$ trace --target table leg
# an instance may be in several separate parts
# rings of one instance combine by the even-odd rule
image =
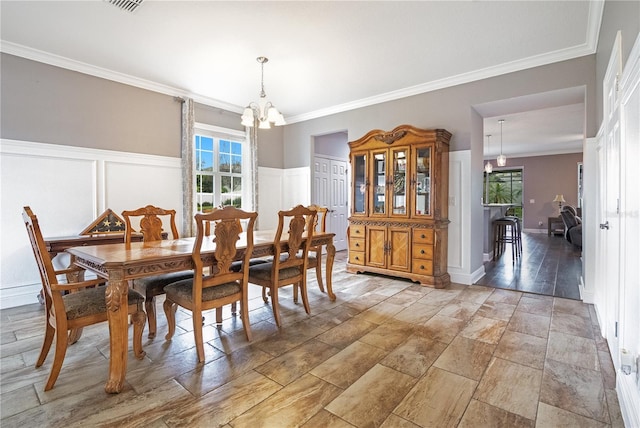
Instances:
[[[105,296],[106,300],[108,321],[109,325],[110,341],[109,377],[105,386],[106,393],[119,393],[123,388],[126,370],[127,360],[128,336],[128,281],[123,280],[123,272],[119,271],[109,271],[109,279]]]
[[[336,250],[333,244],[333,240],[327,244],[327,252],[326,273],[326,277],[327,293],[331,301],[335,301],[336,297],[332,290],[332,271],[335,254]]]

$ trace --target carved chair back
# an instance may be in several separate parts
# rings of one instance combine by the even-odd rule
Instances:
[[[278,270],[293,267],[301,267],[301,272],[305,272],[307,268],[309,250],[311,249],[311,243],[317,211],[300,205],[299,205],[288,211],[278,211],[279,220],[278,227],[274,241],[274,261],[273,276]],[[286,248],[281,243],[286,223],[288,226]]]
[[[136,232],[131,225],[131,217],[142,217],[139,222],[140,228],[140,232],[143,236],[143,241],[155,241],[162,240],[163,228],[163,223],[160,216],[168,216],[172,235],[172,239],[178,239],[179,236],[175,221],[176,211],[172,209],[168,210],[150,205],[131,211],[123,210],[122,215],[125,221],[125,243],[130,243],[132,234]]]

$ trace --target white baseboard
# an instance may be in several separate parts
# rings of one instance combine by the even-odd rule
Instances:
[[[455,269],[449,268],[449,273],[451,278],[451,282],[459,284],[469,285],[473,284],[483,277],[485,274],[484,266],[482,266],[475,271],[471,273],[455,272]]]
[[[493,260],[493,254],[491,253],[483,253],[483,262],[488,262]]]
[[[581,276],[580,278],[579,289],[581,300],[585,303],[590,304],[594,304],[595,302],[595,293],[592,291],[587,291],[586,288],[584,281],[584,278]]]
[[[548,229],[529,229],[525,228],[524,230],[523,228],[523,232],[528,233],[540,233],[538,234],[546,233],[544,234],[548,233]]]
[[[15,307],[29,304],[38,303],[38,296],[42,288],[42,284],[38,283],[36,284],[28,284],[5,288],[0,289],[0,309]]]
[[[617,380],[616,389],[625,427],[640,427],[640,393],[639,386],[635,384],[636,373],[626,375],[619,370],[616,377]]]

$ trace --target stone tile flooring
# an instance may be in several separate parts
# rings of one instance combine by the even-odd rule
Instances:
[[[477,285],[467,286],[455,284],[440,291],[403,280],[365,274],[355,275],[344,272],[346,253],[337,255],[333,278],[336,303],[319,291],[313,273],[308,274],[312,315],[292,302],[290,287],[281,290],[282,329],[275,326],[270,305],[262,302],[259,287],[251,286],[250,315],[254,340],[248,343],[239,320],[226,311],[223,325],[215,326],[213,312],[205,316],[206,364],[197,364],[189,312],[179,310],[177,335],[165,342],[166,322],[158,299],[158,337],[143,342],[147,355],[141,362],[130,354],[125,389],[118,395],[104,393],[109,357],[108,325],[103,324],[86,328],[80,341],[68,349],[63,367],[53,391],[43,391],[53,355],[38,369],[33,368],[42,342],[44,310],[37,304],[0,311],[0,426],[5,427],[145,426],[152,427],[296,427],[623,427],[615,386],[615,375],[606,342],[600,337],[593,307],[578,301]]]

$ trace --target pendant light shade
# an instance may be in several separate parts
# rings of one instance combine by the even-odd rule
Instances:
[[[503,129],[503,124],[505,120],[501,118],[498,122],[500,123],[500,154],[497,158],[496,160],[499,167],[504,167],[506,164],[506,156],[502,154],[502,149]]]
[[[488,174],[492,173],[493,169],[492,165],[489,159],[487,161],[484,167],[484,171]],[[488,134],[487,137],[487,149],[489,152],[490,144],[490,140],[491,134]]]

